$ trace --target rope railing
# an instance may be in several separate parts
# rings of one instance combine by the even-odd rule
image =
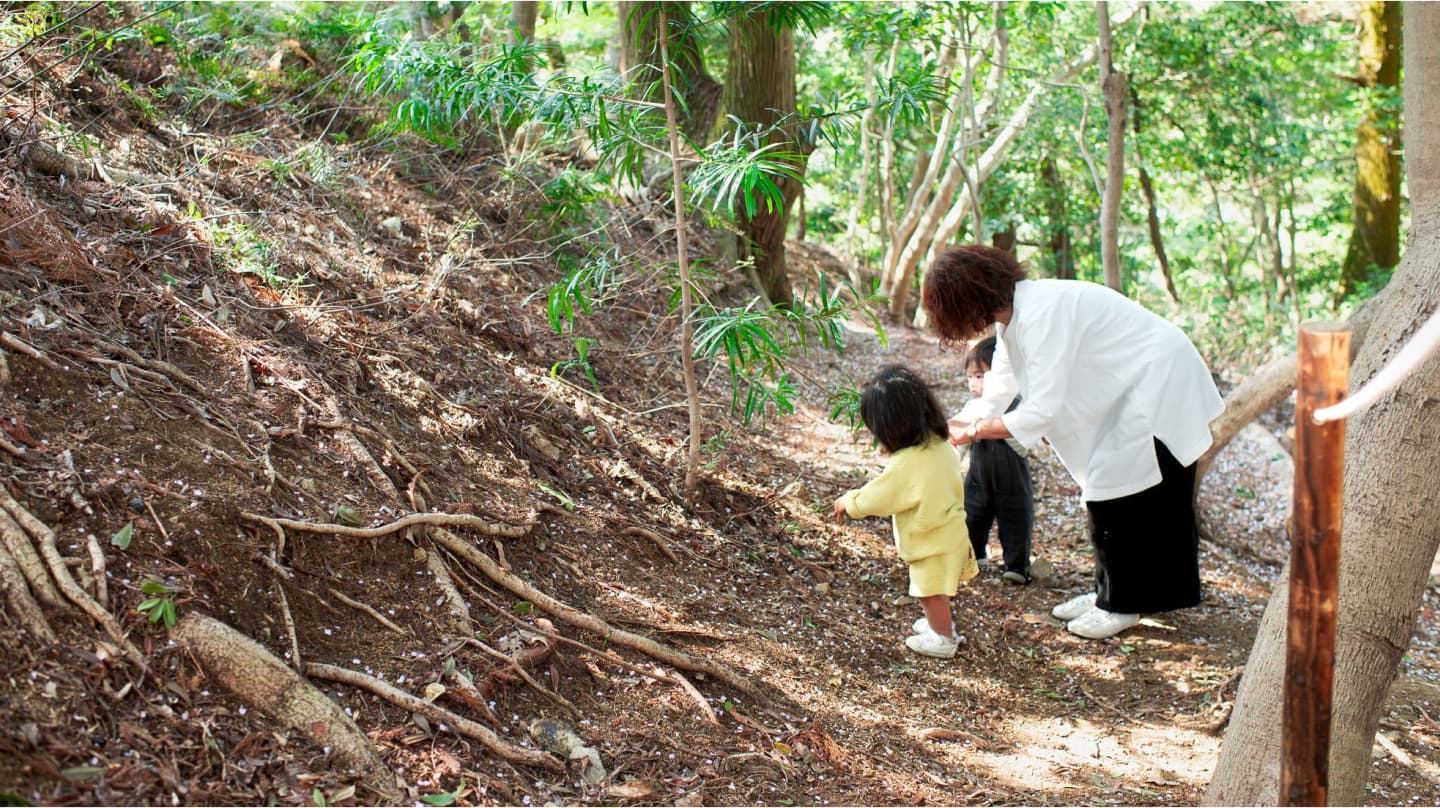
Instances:
[[[1396,387],[1440,348],[1440,308],[1437,308],[1423,325],[1394,357],[1358,391],[1335,404],[1315,410],[1312,415],[1313,423],[1320,424],[1345,419],[1366,409],[1378,401],[1382,396]]]

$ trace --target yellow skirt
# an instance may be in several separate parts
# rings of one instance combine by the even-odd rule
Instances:
[[[909,564],[910,587],[909,595],[916,598],[942,595],[953,597],[957,593],[959,581],[972,579],[979,574],[979,570],[972,546],[967,542],[952,551],[922,558]]]

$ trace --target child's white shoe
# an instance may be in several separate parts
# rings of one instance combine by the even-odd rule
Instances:
[[[1097,597],[1096,593],[1090,592],[1073,598],[1054,607],[1051,612],[1052,616],[1059,620],[1068,622],[1077,619],[1093,608]]]
[[[1081,637],[1098,640],[1112,637],[1121,632],[1140,623],[1140,616],[1136,614],[1117,613],[1094,607],[1078,618],[1067,623],[1067,630]]]
[[[928,618],[923,615],[913,623],[911,628],[913,633],[917,634],[921,634],[933,631],[929,625]]]
[[[906,646],[911,650],[922,655],[939,658],[950,658],[954,656],[957,649],[964,640],[958,634],[954,634],[949,638],[943,637],[927,628],[925,631],[907,637],[905,641]]]

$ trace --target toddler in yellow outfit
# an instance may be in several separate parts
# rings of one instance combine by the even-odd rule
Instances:
[[[937,399],[926,383],[906,367],[894,365],[883,368],[867,385],[861,395],[861,418],[890,459],[883,473],[859,489],[848,491],[834,502],[835,519],[891,516],[898,555],[910,568],[910,595],[918,599],[925,615],[914,623],[915,634],[906,639],[906,646],[920,654],[944,658],[953,656],[962,638],[955,632],[949,601],[957,593],[959,582],[977,576],[978,567],[967,530],[964,506],[964,479],[960,456],[948,440],[950,427]]]

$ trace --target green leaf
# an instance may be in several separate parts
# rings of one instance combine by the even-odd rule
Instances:
[[[572,511],[576,510],[577,506],[573,500],[562,492],[542,482],[537,482],[537,487],[544,492],[555,498],[567,510]]]
[[[171,593],[174,591],[172,587],[160,581],[152,579],[147,579],[141,583],[140,588],[143,593],[151,595],[162,595]]]
[[[101,767],[85,766],[67,768],[61,770],[61,774],[68,779],[77,780],[91,779],[105,772],[105,768]]]
[[[134,530],[133,522],[129,522],[112,536],[111,541],[112,545],[119,547],[122,550],[127,550],[131,544]]]
[[[328,804],[323,792],[317,787],[312,790],[312,800],[316,806],[320,806],[320,808],[325,808]]]
[[[454,791],[421,796],[420,800],[428,805],[441,806],[446,806],[454,804],[466,787],[466,782],[462,779]]]
[[[334,513],[336,521],[343,525],[359,527],[365,525],[365,520],[356,509],[344,504],[336,505]]]
[[[522,600],[515,603],[514,610],[522,614],[531,614],[535,609],[533,602]]]

